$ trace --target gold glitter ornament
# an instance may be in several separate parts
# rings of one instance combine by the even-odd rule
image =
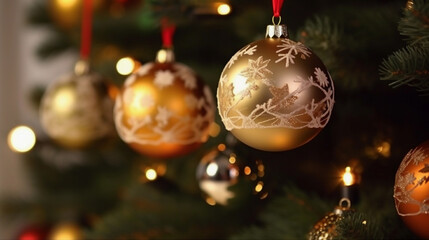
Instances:
[[[214,120],[214,102],[210,88],[188,67],[182,64],[174,62],[174,55],[172,49],[161,49],[157,55],[156,61],[142,65],[139,69],[127,78],[121,91],[116,99],[114,111],[115,125],[120,137],[131,147],[141,154],[156,158],[170,158],[184,155],[194,150],[208,139],[209,128]]]
[[[82,148],[87,147],[99,141],[115,135],[112,112],[114,101],[109,95],[116,87],[108,82],[105,78],[98,74],[90,71],[88,63],[84,61],[80,61],[76,64],[74,73],[63,76],[56,81],[49,85],[41,100],[40,113],[41,124],[47,135],[64,147],[71,148]]]
[[[424,239],[429,239],[429,141],[427,141],[414,148],[409,151],[402,161],[396,173],[394,189],[394,195],[395,205],[398,213],[409,229],[419,236]]]
[[[308,235],[308,240],[330,240],[334,238],[337,234],[337,230],[336,229],[338,222],[342,220],[344,212],[348,211],[352,211],[350,208],[351,204],[350,200],[346,198],[342,198],[339,203],[339,206],[336,207],[333,212],[330,213],[317,222],[313,228]]]
[[[218,107],[219,113],[227,130],[231,131],[234,136],[244,143],[256,149],[267,151],[282,151],[296,148],[306,143],[315,137],[328,123],[334,104],[334,85],[326,68],[320,59],[309,49],[301,43],[290,40],[287,36],[286,25],[268,25],[267,29],[266,38],[249,44],[237,52],[226,65],[221,75],[217,91]]]

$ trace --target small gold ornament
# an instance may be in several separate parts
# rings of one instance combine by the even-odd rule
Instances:
[[[424,239],[429,239],[429,141],[426,141],[415,148],[409,151],[402,161],[396,173],[394,189],[394,195],[395,205],[398,213],[411,231]]]
[[[83,1],[85,0],[48,0],[48,9],[51,16],[56,24],[62,28],[66,29],[70,29],[76,27],[78,27],[81,22],[82,15]],[[105,7],[106,7],[107,0],[92,0],[92,7],[94,11],[98,11]]]
[[[182,64],[174,62],[174,56],[171,49],[163,49],[158,52],[156,61],[145,64],[127,78],[121,91],[116,100],[114,111],[115,125],[120,137],[132,148],[144,155],[157,158],[169,158],[187,154],[195,149],[208,139],[209,128],[214,120],[214,101],[210,88],[188,67]]]
[[[336,229],[338,222],[342,220],[344,212],[351,211],[350,208],[351,204],[350,200],[346,198],[342,198],[339,203],[339,205],[334,210],[334,211],[325,216],[319,221],[315,225],[311,231],[308,235],[308,240],[331,240],[338,234]]]
[[[289,150],[301,146],[315,137],[326,125],[329,120],[334,105],[334,87],[330,76],[321,60],[309,49],[301,43],[290,40],[287,36],[286,25],[268,25],[267,29],[266,38],[249,44],[237,52],[226,65],[221,75],[217,91],[218,107],[219,113],[227,130],[231,131],[234,136],[244,143],[254,148],[267,151],[280,151]]]
[[[49,235],[49,240],[83,240],[84,236],[82,228],[78,225],[74,223],[70,222],[65,222],[57,225],[52,229]]]
[[[65,147],[72,148],[82,148],[87,147],[96,142],[114,135],[115,134],[112,114],[114,101],[108,94],[114,86],[108,83],[107,80],[100,75],[89,71],[89,67],[87,63],[83,61],[79,61],[76,65],[74,73],[66,75],[49,85],[42,98],[40,110],[41,124],[48,135],[58,143]]]

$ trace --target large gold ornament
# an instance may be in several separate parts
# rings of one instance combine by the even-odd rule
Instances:
[[[398,213],[409,228],[417,235],[425,239],[429,239],[429,141],[426,141],[415,148],[409,151],[402,161],[397,171],[395,180],[394,191],[394,196],[396,208]]]
[[[169,49],[163,49],[158,52],[156,61],[148,63],[142,66],[134,73],[127,78],[121,91],[116,100],[114,115],[116,128],[121,138],[133,148],[144,155],[157,158],[165,158],[174,157],[186,154],[194,150],[208,139],[209,128],[214,119],[214,101],[210,88],[188,67],[182,64],[174,62],[173,52]]]
[[[49,85],[42,98],[40,110],[41,125],[49,136],[64,147],[73,148],[81,148],[86,147],[98,141],[114,135],[115,133],[113,121],[113,100],[109,95],[109,90],[115,86],[109,84],[101,75],[89,71],[87,63],[83,62],[78,62],[74,73],[66,75]]]
[[[254,148],[267,151],[280,151],[289,150],[301,146],[315,137],[326,125],[329,120],[334,104],[334,86],[329,74],[321,60],[309,49],[301,43],[293,41],[287,38],[287,33],[285,25],[268,25],[266,39],[253,42],[244,47],[235,54],[226,65],[221,75],[217,92],[218,106],[219,113],[226,128],[232,132],[234,136],[244,143]]]
[[[350,199],[344,198],[340,200],[339,206],[335,207],[334,211],[329,213],[316,223],[313,228],[308,235],[308,240],[329,240],[334,239],[334,237],[338,235],[337,230],[337,226],[340,221],[344,218],[344,212],[354,211],[350,209],[351,204]]]

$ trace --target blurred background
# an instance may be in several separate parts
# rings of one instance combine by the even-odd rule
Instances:
[[[415,185],[419,196],[414,196],[414,190],[406,193],[416,199],[418,209],[422,209],[429,194],[427,170],[398,167],[408,159],[421,159],[422,166],[429,164],[427,154],[404,156],[419,145],[425,154],[429,127],[428,99],[429,43],[429,1],[347,0],[285,1],[281,13],[281,22],[287,25],[290,39],[301,42],[316,53],[329,71],[335,86],[335,103],[331,117],[325,128],[308,143],[287,151],[271,152],[255,149],[237,140],[226,130],[216,108],[213,123],[204,130],[208,140],[191,151],[159,159],[165,148],[153,149],[129,145],[119,137],[113,125],[113,107],[105,109],[97,104],[118,95],[130,74],[154,60],[163,45],[162,31],[174,25],[173,47],[176,61],[184,64],[197,74],[215,97],[222,70],[234,54],[249,43],[264,38],[266,25],[272,24],[272,1],[248,0],[93,0],[91,29],[90,50],[82,54],[82,24],[83,0],[0,0],[0,204],[0,239],[277,239],[299,239],[324,236],[328,239],[429,239],[427,214],[405,205],[405,211],[419,217],[408,221],[398,214],[393,195],[402,203],[410,203],[395,194],[402,191],[395,176],[399,170],[412,173],[420,182]],[[78,82],[66,86],[66,90],[88,98],[79,104],[71,105],[62,101],[59,110],[50,107],[68,75],[74,81],[81,77],[75,70],[75,66],[82,57],[88,61],[92,71],[105,77],[103,84],[79,88]],[[29,126],[36,136],[35,145],[21,152],[10,142],[11,130],[20,125]],[[108,134],[93,141],[92,130],[101,125],[96,120],[86,123],[81,119],[93,119],[93,115],[65,114],[67,109],[79,109],[104,116],[112,126]],[[351,208],[343,209],[344,214],[325,220],[332,213],[342,197],[351,199]],[[75,130],[63,122],[48,121],[59,113],[67,120],[80,122]],[[31,132],[16,142],[21,143],[31,139]],[[320,227],[317,223],[321,219],[329,224],[329,228]],[[88,81],[99,81],[91,74]],[[351,184],[344,180],[344,176],[351,177]],[[96,95],[101,91],[107,91],[106,95]],[[93,93],[81,90],[95,89]]]

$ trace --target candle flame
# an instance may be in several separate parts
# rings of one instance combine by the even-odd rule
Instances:
[[[351,169],[348,165],[345,169],[345,171],[342,177],[343,181],[345,186],[350,186],[354,184],[355,180],[353,175],[351,171]]]

